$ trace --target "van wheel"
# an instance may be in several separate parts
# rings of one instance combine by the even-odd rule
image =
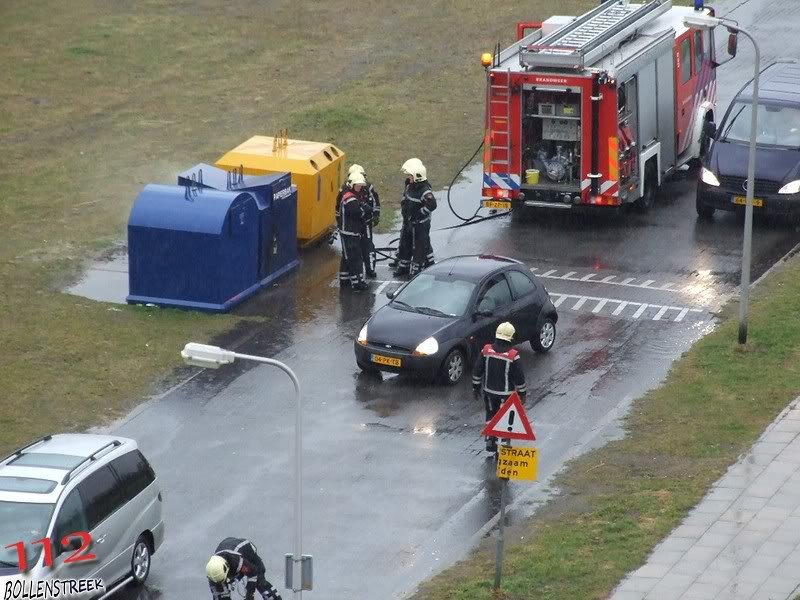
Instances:
[[[466,367],[466,359],[465,355],[458,347],[450,351],[444,361],[441,368],[441,378],[444,383],[448,385],[456,385],[463,377]]]
[[[652,161],[647,163],[645,170],[645,179],[644,192],[643,196],[636,201],[635,206],[639,212],[644,213],[648,211],[653,205],[655,201],[658,186],[656,169],[654,164]]]
[[[146,580],[149,574],[151,563],[151,552],[149,543],[147,539],[144,535],[140,535],[134,545],[131,561],[131,573],[136,584],[143,584]]]
[[[696,197],[696,210],[697,214],[700,219],[709,220],[712,218],[715,212],[715,208],[710,206],[705,205],[702,201],[701,196],[698,190]]]

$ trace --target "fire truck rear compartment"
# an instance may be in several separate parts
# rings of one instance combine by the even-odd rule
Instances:
[[[567,194],[570,201],[580,194],[581,140],[581,93],[570,89],[535,88],[523,91],[522,104],[522,162],[523,172],[533,169],[539,170],[538,184],[531,185],[523,181],[526,198],[564,202]]]

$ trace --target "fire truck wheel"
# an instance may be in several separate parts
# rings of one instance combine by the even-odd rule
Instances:
[[[644,192],[643,196],[636,201],[636,207],[640,212],[645,213],[651,208],[655,201],[658,186],[657,179],[656,169],[653,162],[648,162],[645,171],[645,179]]]

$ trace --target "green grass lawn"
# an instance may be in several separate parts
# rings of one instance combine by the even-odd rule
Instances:
[[[737,345],[738,305],[730,305],[720,326],[693,346],[672,368],[664,384],[636,401],[626,421],[627,436],[573,462],[554,484],[563,492],[529,522],[513,527],[507,539],[516,540],[507,551],[502,599],[605,599],[625,574],[641,565],[654,546],[673,529],[722,474],[758,437],[763,430],[800,391],[800,259],[794,258],[765,279],[756,289],[751,307],[749,341],[745,348]],[[494,537],[465,560],[422,586],[414,600],[492,599]]]

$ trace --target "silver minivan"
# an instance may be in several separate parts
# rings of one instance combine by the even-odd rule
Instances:
[[[95,434],[60,434],[47,436],[18,450],[0,462],[0,589],[6,590],[9,583],[54,579],[65,580],[102,580],[105,588],[101,595],[129,582],[144,583],[149,573],[152,556],[163,542],[162,498],[155,473],[133,439]]]

